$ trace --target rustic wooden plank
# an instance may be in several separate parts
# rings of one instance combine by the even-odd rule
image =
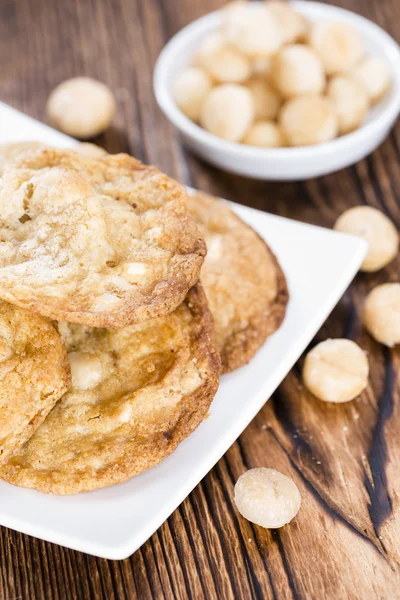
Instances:
[[[0,599],[79,599],[240,598],[319,599],[400,598],[400,485],[398,469],[400,462],[400,356],[397,350],[384,350],[363,331],[360,314],[365,293],[379,282],[399,280],[400,259],[376,275],[359,275],[314,341],[336,336],[351,337],[369,352],[371,367],[370,385],[360,398],[346,406],[331,406],[316,401],[302,388],[300,360],[270,401],[219,463],[155,535],[129,559],[118,562],[101,560],[52,545],[6,529],[0,528]],[[116,91],[118,109],[113,128],[95,140],[113,152],[127,150],[185,182],[257,208],[330,228],[339,214],[347,207],[366,203],[386,211],[400,229],[400,126],[373,155],[355,167],[307,183],[273,183],[257,182],[225,173],[207,165],[182,148],[178,135],[158,110],[152,92],[152,70],[161,47],[183,25],[223,4],[222,0],[74,0],[62,2],[4,0],[0,4],[0,43],[2,52],[1,99],[40,119],[45,119],[45,102],[52,87],[67,77],[85,73],[102,79]],[[232,501],[234,482],[245,469],[261,465],[272,466],[292,476],[302,492],[302,508],[296,520],[280,531],[265,531],[240,518]],[[400,4],[395,0],[339,0],[340,5],[370,17],[399,39],[400,35]]]

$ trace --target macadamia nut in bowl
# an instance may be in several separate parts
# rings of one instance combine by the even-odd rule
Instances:
[[[295,0],[289,4],[274,0],[236,0],[188,25],[165,46],[157,62],[154,75],[154,88],[158,103],[164,113],[179,131],[186,145],[205,160],[225,170],[249,177],[267,180],[301,180],[333,172],[356,162],[370,153],[384,140],[400,112],[400,52],[397,44],[387,33],[366,19],[349,11],[318,2]],[[321,31],[326,31],[327,45]],[[332,27],[336,22],[344,27]]]

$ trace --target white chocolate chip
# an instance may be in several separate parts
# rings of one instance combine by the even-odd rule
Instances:
[[[131,262],[125,263],[121,266],[121,276],[128,280],[131,283],[136,283],[142,280],[145,275],[146,275],[147,271],[147,267],[145,263],[137,262]]]
[[[103,372],[102,365],[98,357],[89,353],[77,352],[70,352],[68,355],[68,359],[71,367],[72,381],[72,387],[81,389],[82,390],[88,390],[96,387],[103,377]]]
[[[121,303],[121,299],[114,294],[109,293],[105,293],[97,297],[92,307],[92,310],[100,312],[106,310],[110,310],[117,305]]]
[[[133,410],[131,405],[127,404],[120,413],[118,418],[119,422],[124,423],[130,422],[133,411]]]
[[[279,528],[290,522],[300,510],[301,500],[300,492],[292,479],[273,469],[267,468],[254,468],[241,475],[235,485],[235,503],[241,515],[251,522],[266,528]]]

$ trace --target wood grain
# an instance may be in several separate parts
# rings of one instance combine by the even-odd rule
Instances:
[[[360,398],[347,405],[330,406],[314,400],[301,386],[301,360],[237,442],[161,528],[129,560],[116,562],[98,559],[25,536],[4,528],[0,528],[0,598],[5,600],[46,599],[224,599],[393,599],[400,598],[400,356],[398,350],[383,350],[361,327],[360,313],[366,292],[379,282],[399,280],[399,259],[379,274],[358,276],[314,341],[336,336],[350,337],[369,352],[371,371],[370,385]],[[160,49],[175,32],[190,21],[223,4],[221,0],[29,0],[0,1],[1,99],[37,118],[45,120],[45,102],[52,87],[67,77],[84,73],[101,79],[117,91],[118,109],[113,127],[96,141],[112,151],[128,151],[189,184],[263,210],[329,227],[346,207],[365,203],[384,210],[400,226],[400,126],[396,127],[384,144],[369,158],[337,174],[304,183],[261,183],[226,174],[202,163],[183,148],[178,137],[157,108],[152,91],[152,70]],[[259,465],[272,466],[293,477],[302,492],[302,509],[294,522],[279,531],[265,531],[240,518],[232,503],[233,483],[245,469]],[[400,39],[400,3],[396,0],[340,0],[340,4],[372,19]]]

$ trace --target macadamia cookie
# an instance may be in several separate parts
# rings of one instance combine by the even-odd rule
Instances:
[[[379,342],[389,347],[392,347],[400,343],[400,283],[387,283],[375,287],[367,296],[364,307],[364,325],[371,335]]]
[[[329,339],[315,346],[306,356],[303,369],[303,382],[307,389],[319,399],[328,402],[340,403],[349,401],[355,398],[367,387],[369,368],[367,356],[363,350],[353,341],[345,339]]]
[[[267,245],[255,231],[241,220],[228,206],[216,198],[203,193],[198,192],[189,196],[188,208],[207,244],[207,254],[201,273],[201,278],[214,320],[217,346],[221,354],[223,373],[230,372],[246,364],[264,343],[268,337],[279,328],[284,318],[288,299],[288,290],[284,274],[277,260]]]
[[[198,280],[205,253],[205,245],[187,211],[187,193],[184,188],[154,167],[148,167],[126,154],[106,155],[96,158],[89,157],[72,150],[68,151],[49,149],[25,157],[7,166],[0,182],[0,298],[56,320],[66,320],[96,327],[118,328],[170,312],[182,302],[188,291]]]
[[[52,92],[48,100],[47,107],[48,118],[53,125],[63,132],[79,139],[87,139],[100,134],[108,128],[112,120],[115,110],[115,101],[112,92],[105,84],[88,77],[77,77],[60,83]]]
[[[361,271],[374,272],[388,265],[396,256],[398,252],[399,242],[399,238],[397,230],[395,226],[385,214],[375,208],[367,206],[359,206],[347,210],[339,217],[334,226],[335,230],[358,236],[366,240],[368,244],[368,252],[360,268]]]
[[[251,522],[265,528],[279,528],[290,522],[297,514],[301,505],[301,497],[298,488],[292,479],[271,468],[253,468],[241,475],[235,485],[234,497],[236,506],[241,515]]]
[[[31,437],[50,411],[70,386],[71,382],[70,368],[68,364],[66,350],[58,333],[52,323],[46,319],[0,300],[0,465],[5,462]]]
[[[59,323],[59,331],[67,348],[72,370],[72,387],[57,404],[31,438],[0,470],[0,477],[16,485],[36,489],[46,493],[69,494],[92,490],[123,482],[164,460],[204,419],[218,387],[220,368],[219,356],[215,346],[212,321],[205,296],[200,286],[196,285],[181,305],[168,315],[133,326],[116,330],[84,327],[67,323]]]

